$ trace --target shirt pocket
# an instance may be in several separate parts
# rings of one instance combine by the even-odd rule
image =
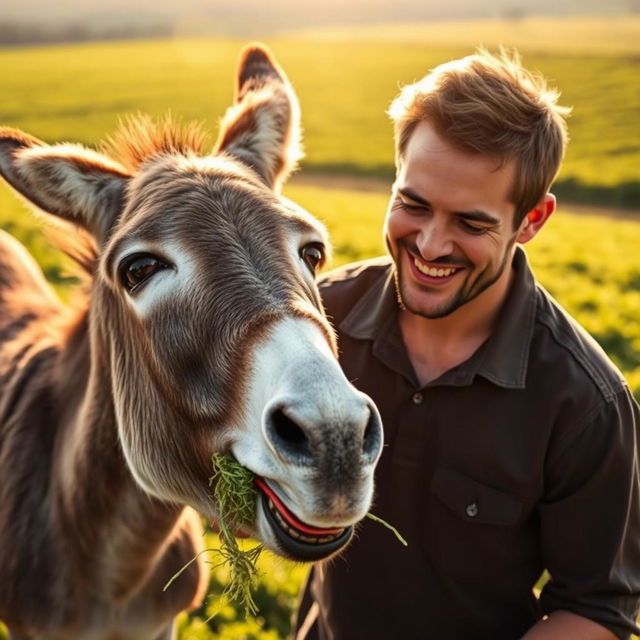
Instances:
[[[463,520],[471,524],[500,525],[507,526],[516,524],[520,518],[523,510],[523,505],[521,501],[509,494],[486,485],[453,469],[438,467],[431,481],[431,492],[449,509]]]

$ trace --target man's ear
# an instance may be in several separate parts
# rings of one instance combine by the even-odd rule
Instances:
[[[535,237],[556,209],[556,199],[553,194],[547,193],[543,199],[530,211],[525,216],[520,226],[517,237],[517,242],[523,244]]]
[[[0,127],[0,175],[34,208],[73,223],[87,230],[100,242],[105,239],[121,209],[124,189],[130,177],[122,167],[108,158],[79,145],[61,144],[51,146],[18,130]]]

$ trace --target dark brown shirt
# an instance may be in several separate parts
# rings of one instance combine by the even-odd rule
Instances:
[[[468,360],[421,388],[407,356],[399,328],[392,268],[387,258],[352,265],[328,275],[321,284],[321,293],[339,334],[340,362],[348,378],[377,402],[385,429],[385,448],[377,470],[376,498],[371,511],[397,527],[410,543],[405,549],[386,528],[367,519],[359,526],[354,540],[340,557],[316,567],[301,606],[300,625],[310,610],[320,614],[305,639],[350,640],[432,639],[437,640],[515,640],[544,615],[561,608],[594,620],[624,639],[635,629],[640,587],[640,487],[637,434],[639,411],[621,375],[593,339],[564,312],[534,280],[522,249],[516,250],[514,282],[491,337]],[[537,598],[532,589],[546,568],[551,578]]]

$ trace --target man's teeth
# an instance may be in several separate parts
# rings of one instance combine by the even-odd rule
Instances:
[[[447,277],[455,273],[456,269],[454,268],[432,268],[428,267],[421,262],[418,258],[414,258],[414,264],[419,271],[424,274],[431,277]]]

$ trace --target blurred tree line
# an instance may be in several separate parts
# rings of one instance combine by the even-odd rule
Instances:
[[[163,37],[172,35],[173,28],[170,23],[160,22],[148,24],[129,24],[123,23],[115,25],[102,26],[98,24],[78,22],[49,25],[38,23],[0,20],[0,45],[16,45],[83,42],[95,40],[116,40]]]

